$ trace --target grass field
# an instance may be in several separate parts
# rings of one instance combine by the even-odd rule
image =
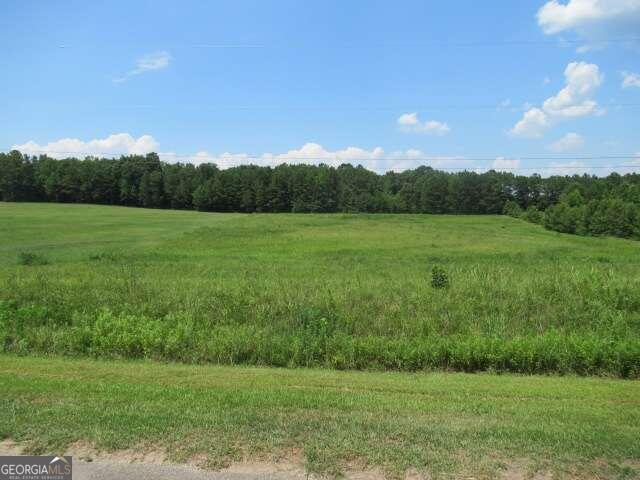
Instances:
[[[0,342],[5,352],[55,354],[109,358],[145,358],[189,362],[368,369],[545,372],[592,374],[638,377],[640,371],[640,243],[612,238],[590,238],[558,234],[528,223],[502,216],[217,214],[84,205],[2,203],[0,207]],[[449,288],[432,288],[431,267],[440,265],[449,279]]]
[[[536,471],[548,475],[534,478],[623,479],[638,478],[640,468],[640,383],[626,380],[452,373],[340,372],[321,370],[163,364],[144,361],[104,361],[0,356],[0,438],[9,437],[26,445],[31,452],[58,452],[77,441],[103,449],[167,450],[174,462],[195,458],[206,466],[217,468],[242,458],[299,461],[308,471],[334,474],[349,470],[380,469],[394,477],[411,468],[438,478],[497,478],[522,479]]]
[[[130,449],[167,451],[172,461],[194,460],[214,469],[241,459],[294,460],[310,471],[326,474],[377,469],[397,478],[410,469],[439,478],[525,478],[537,471],[544,478],[638,478],[640,471],[640,383],[633,380],[576,377],[572,374],[638,378],[640,374],[640,267],[637,241],[560,235],[509,217],[401,215],[265,215],[215,214],[82,205],[0,204],[0,379],[0,437],[18,441],[32,452],[55,452],[77,444],[108,450]],[[563,377],[452,373],[445,370],[570,374]],[[432,286],[432,267],[439,266],[449,283],[444,289]],[[245,364],[240,366],[178,364],[167,362]],[[334,369],[396,370],[340,373]],[[314,367],[310,369],[259,368],[248,366]]]

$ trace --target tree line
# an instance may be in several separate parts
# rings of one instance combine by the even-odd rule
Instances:
[[[465,171],[450,173],[423,166],[410,170],[379,175],[360,166],[345,164],[335,167],[326,165],[284,164],[274,167],[246,165],[221,170],[214,164],[207,163],[199,165],[161,162],[157,154],[123,156],[117,159],[88,157],[84,159],[68,158],[59,160],[43,155],[35,157],[12,151],[0,154],[0,199],[4,201],[37,201],[102,204],[224,212],[359,212],[382,213],[483,214],[508,214],[541,224],[550,229],[567,233],[640,237],[640,174],[613,174],[606,177],[583,175],[542,177],[538,175],[525,176],[491,170],[484,173]]]

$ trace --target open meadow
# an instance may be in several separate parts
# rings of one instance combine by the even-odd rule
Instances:
[[[564,235],[506,216],[224,214],[83,205],[2,203],[0,209],[0,337],[4,351],[109,358],[146,358],[185,362],[352,369],[507,371],[526,373],[567,373],[637,377],[640,373],[640,247],[637,241]]]
[[[506,216],[222,214],[83,205],[0,203],[0,412],[0,435],[35,453],[68,451],[82,458],[108,451],[159,452],[172,462],[195,462],[207,468],[220,468],[242,460],[295,463],[305,470],[331,476],[366,471],[366,478],[399,477],[407,472],[439,478],[524,478],[537,472],[540,478],[638,478],[640,408],[637,377],[640,373],[640,268],[637,241],[564,235]],[[452,370],[509,372],[505,375],[448,373]],[[553,374],[547,377],[514,375],[509,373]],[[365,372],[338,372],[334,369],[376,370]],[[313,367],[294,370],[256,367]],[[627,378],[579,378],[584,375]],[[172,362],[224,365],[180,365]]]

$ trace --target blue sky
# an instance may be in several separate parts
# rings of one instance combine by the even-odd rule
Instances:
[[[243,163],[276,164],[282,161],[339,164],[346,161],[379,170],[411,168],[424,163],[446,169],[517,169],[525,173],[605,173],[619,165],[640,165],[640,42],[628,39],[640,37],[640,0],[466,1],[160,1],[94,2],[68,1],[4,1],[0,18],[0,60],[5,72],[0,78],[0,149],[18,148],[27,153],[46,151],[59,157],[70,151],[79,155],[160,152],[166,161],[215,161],[224,167]]]

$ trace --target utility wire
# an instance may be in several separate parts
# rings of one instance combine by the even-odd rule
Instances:
[[[159,157],[210,159],[231,161],[235,159],[248,160],[298,160],[329,161],[333,160],[356,161],[386,160],[393,161],[407,160],[418,161],[453,161],[462,162],[493,161],[499,158],[506,160],[563,160],[561,161],[632,159],[638,157],[638,153],[621,153],[601,155],[545,154],[514,156],[497,155],[493,156],[485,156],[409,155],[360,155],[329,154],[324,156],[316,154],[302,154],[290,155],[286,153],[274,154],[236,154],[227,152],[219,154],[182,154],[170,152],[164,153],[156,152]],[[77,155],[98,157],[102,156],[114,156],[145,155],[152,152],[141,153],[121,152],[61,151],[24,149],[24,154]]]
[[[580,165],[582,166],[574,165],[558,165],[534,167],[495,167],[491,166],[465,167],[445,167],[435,166],[440,170],[454,170],[463,171],[484,170],[507,171],[534,171],[557,170],[580,170],[603,169],[628,168],[634,168],[640,170],[640,164],[623,164],[619,165]]]
[[[172,107],[179,107],[183,109],[206,110],[280,110],[303,111],[329,111],[340,110],[369,111],[373,110],[386,111],[415,111],[438,110],[491,110],[511,112],[521,112],[525,109],[513,105],[503,106],[498,103],[494,104],[462,105],[370,105],[339,106],[337,105],[325,106],[295,105],[208,105],[179,103],[181,104],[166,104],[162,105],[146,104],[116,105],[94,105],[94,109],[154,109]],[[635,108],[640,107],[640,103],[611,103],[600,105],[605,108]],[[56,106],[56,104],[48,104],[48,106]]]
[[[396,48],[413,46],[418,47],[495,47],[510,46],[563,45],[586,44],[590,42],[578,39],[521,40],[515,39],[499,40],[439,41],[438,40],[428,41],[376,42],[351,42],[314,44],[310,43],[240,43],[209,42],[191,43],[165,44],[162,48],[231,49],[300,48],[311,46],[320,46],[330,48]],[[619,37],[600,40],[592,43],[599,45],[632,43],[640,41],[640,37]],[[59,43],[54,46],[59,49],[86,48],[87,45],[75,45],[64,43]]]
[[[607,165],[551,165],[532,167],[501,167],[490,165],[471,165],[463,167],[451,167],[438,164],[444,162],[466,162],[495,161],[498,157],[481,157],[469,158],[423,156],[417,157],[402,156],[360,157],[343,158],[339,157],[305,156],[287,157],[273,156],[247,156],[241,155],[231,159],[232,154],[219,156],[211,155],[190,155],[173,153],[159,154],[160,157],[184,158],[195,159],[203,162],[209,160],[221,167],[231,167],[243,165],[250,165],[252,161],[274,161],[284,163],[294,161],[331,162],[340,161],[347,163],[357,161],[398,161],[431,162],[431,165],[417,165],[415,166],[430,166],[442,171],[475,171],[479,170],[512,171],[530,171],[535,172],[571,170],[584,171],[606,169],[640,169],[640,163],[634,163]],[[558,156],[525,156],[504,158],[507,160],[550,160],[573,161],[592,160],[625,159],[637,158],[637,154],[620,155]],[[29,153],[37,152],[48,153],[53,155],[68,154],[98,157],[108,155],[133,155],[129,153],[70,152],[33,151]],[[369,169],[380,173],[385,173],[393,170],[376,167]]]

